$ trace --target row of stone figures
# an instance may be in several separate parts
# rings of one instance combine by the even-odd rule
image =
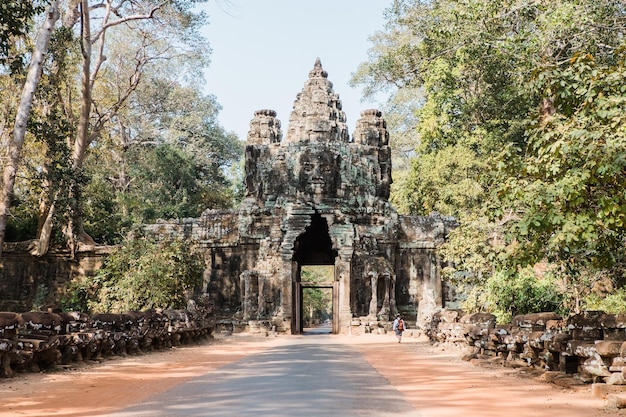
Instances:
[[[108,357],[130,355],[192,343],[211,337],[215,327],[215,310],[212,303],[183,310],[155,310],[117,314],[97,314],[92,316],[79,312],[30,312],[24,313],[0,312],[0,377],[13,377],[16,372],[39,371],[86,361],[101,360]]]
[[[424,330],[431,341],[449,343],[469,347],[473,351],[468,359],[474,357],[491,358],[491,362],[513,367],[530,367],[545,371],[575,376],[577,380],[588,383],[603,383],[611,385],[626,385],[626,314],[609,314],[599,311],[587,311],[564,318],[552,312],[527,314],[514,317],[510,325],[496,325],[496,317],[488,313],[465,314],[459,310],[442,310],[436,312]]]

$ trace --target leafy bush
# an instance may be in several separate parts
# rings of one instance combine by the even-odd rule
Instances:
[[[583,305],[585,310],[600,310],[611,314],[626,313],[626,288],[623,287],[610,294],[604,295],[598,295],[594,294],[590,295],[584,300]]]
[[[483,287],[476,287],[469,295],[462,307],[468,311],[488,311],[495,315],[499,323],[510,323],[513,316],[535,312],[554,311],[561,311],[564,294],[560,290],[555,279],[551,277],[537,278],[532,269],[528,268],[514,273],[508,273],[504,271],[498,272],[488,279]]]
[[[180,308],[185,307],[188,297],[192,295],[194,289],[201,284],[204,267],[203,260],[188,241],[180,240],[157,241],[142,237],[136,237],[127,241],[112,252],[94,276],[71,286],[63,303],[65,309],[77,309],[91,313],[98,312],[109,312],[116,313],[133,310],[145,310],[155,308]]]

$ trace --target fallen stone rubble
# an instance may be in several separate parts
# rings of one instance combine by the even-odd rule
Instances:
[[[24,313],[0,312],[0,377],[12,377],[18,372],[32,372],[59,367],[68,367],[75,363],[89,361],[99,361],[108,357],[134,355],[199,341],[211,337],[215,327],[215,308],[211,303],[204,305],[191,304],[191,308],[183,310],[154,310],[116,314],[96,314],[92,316],[79,312],[30,312]]]
[[[587,311],[564,318],[552,312],[546,312],[515,316],[510,324],[496,325],[496,316],[486,313],[465,314],[460,310],[442,309],[435,313],[423,330],[433,343],[451,344],[470,350],[464,359],[472,361],[481,361],[516,368],[525,368],[542,372],[542,379],[552,383],[565,376],[578,383],[593,384],[593,393],[615,403],[620,401],[610,395],[626,393],[626,314],[609,314],[599,311]]]

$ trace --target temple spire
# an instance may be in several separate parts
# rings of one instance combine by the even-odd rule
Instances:
[[[302,91],[297,95],[290,118],[286,139],[286,143],[295,143],[316,142],[320,143],[339,142],[349,142],[349,137],[346,125],[346,117],[338,94],[333,91],[333,85],[328,79],[328,73],[323,69],[320,58],[317,58]]]
[[[315,62],[314,67],[309,73],[309,78],[326,78],[328,77],[328,73],[322,67],[321,61],[319,57],[317,57]]]

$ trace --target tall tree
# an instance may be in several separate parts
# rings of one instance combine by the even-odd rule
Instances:
[[[2,194],[0,200],[0,257],[2,250],[6,228],[8,211],[10,206],[18,163],[26,132],[27,122],[36,88],[39,82],[43,68],[45,54],[56,23],[59,18],[59,0],[52,0],[46,12],[44,23],[40,31],[32,54],[28,72],[22,92],[8,149],[8,160],[3,172]]]
[[[566,280],[572,295],[572,309],[580,311],[582,298],[587,294],[598,271],[609,271],[621,281],[626,262],[623,246],[626,235],[626,94],[626,62],[625,43],[608,62],[585,53],[578,53],[568,62],[557,64],[536,76],[536,88],[549,102],[549,107],[540,109],[528,129],[529,141],[520,170],[507,178],[502,187],[503,201],[519,216],[509,224],[510,240],[515,243],[513,257],[519,264],[535,263],[545,259],[552,263]]]
[[[70,1],[64,25],[70,28],[79,25],[80,41],[82,55],[80,101],[76,119],[76,135],[71,140],[73,178],[80,178],[88,148],[116,117],[117,113],[127,105],[130,96],[138,87],[147,68],[161,60],[197,56],[209,52],[197,30],[204,21],[204,16],[193,12],[192,8],[197,2],[193,0],[166,0],[159,2],[144,0],[121,1],[109,0],[91,1],[90,0]],[[81,185],[75,181],[70,183],[66,200],[70,205],[64,209],[68,215],[63,229],[72,254],[81,242],[93,245],[93,240],[84,230],[81,209]],[[57,203],[54,197],[44,211],[46,219],[39,234],[39,254],[45,253],[48,247]],[[111,48],[112,40],[128,34],[125,54]],[[125,55],[127,60],[121,63],[117,58]],[[109,90],[112,84],[116,90]]]
[[[528,148],[526,143],[537,136],[528,127],[528,121],[534,119],[538,108],[549,107],[554,98],[533,87],[534,77],[553,67],[567,62],[579,53],[590,54],[598,61],[617,63],[616,53],[624,37],[625,7],[621,1],[559,0],[548,2],[529,0],[438,0],[432,1],[398,0],[388,9],[386,31],[373,37],[375,44],[370,53],[370,60],[359,67],[353,82],[365,84],[371,92],[390,91],[395,99],[412,92],[410,99],[404,98],[404,111],[413,110],[417,120],[416,131],[419,139],[412,171],[400,196],[394,196],[412,213],[419,214],[434,210],[459,217],[461,224],[443,248],[444,255],[465,273],[459,276],[475,279],[494,272],[498,267],[511,267],[506,256],[505,233],[518,218],[517,208],[502,203],[499,184],[520,174]],[[558,79],[566,83],[564,89],[570,92],[571,80]],[[542,245],[541,237],[534,242]]]

